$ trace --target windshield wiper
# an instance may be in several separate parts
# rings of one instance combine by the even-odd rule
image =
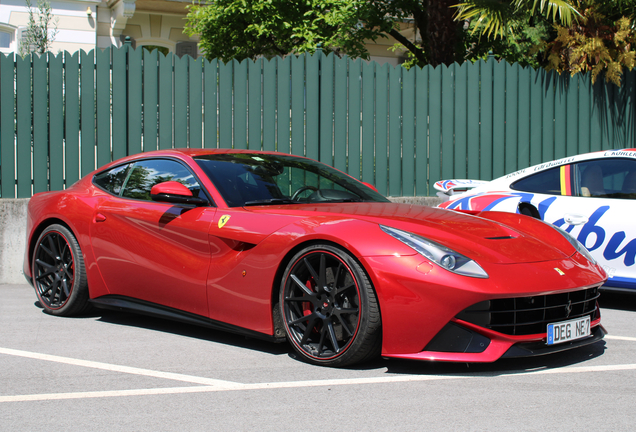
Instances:
[[[243,206],[250,206],[267,205],[290,204],[298,204],[298,202],[293,200],[281,198],[271,198],[273,199],[254,200],[245,202]]]
[[[347,198],[337,199],[333,198],[335,199],[330,199],[326,200],[316,201],[316,203],[339,203],[358,202],[362,202],[365,200],[358,198]]]

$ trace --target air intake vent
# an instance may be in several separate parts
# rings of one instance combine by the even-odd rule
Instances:
[[[577,291],[539,296],[498,299],[481,302],[466,309],[456,316],[456,318],[508,335],[525,335],[545,333],[547,324],[581,317],[589,315],[594,319],[598,310],[597,301],[599,294],[598,287]]]

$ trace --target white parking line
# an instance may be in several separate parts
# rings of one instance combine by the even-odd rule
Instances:
[[[21,402],[112,397],[179,394],[190,393],[255,390],[353,385],[431,381],[461,379],[472,379],[488,377],[509,377],[546,374],[559,374],[604,372],[636,370],[636,364],[587,366],[552,369],[543,369],[530,371],[474,375],[400,375],[376,377],[341,379],[296,381],[246,384],[180,374],[170,373],[82,360],[4,348],[0,348],[0,354],[4,354],[99,369],[200,384],[207,384],[200,386],[102,391],[61,393],[0,396],[0,403],[7,402]]]
[[[616,340],[629,341],[636,342],[636,337],[615,336],[612,335],[607,335],[604,337],[605,339]]]
[[[161,378],[210,386],[231,386],[237,384],[233,382],[194,376],[130,367],[98,362],[70,358],[5,348],[0,348],[0,354],[4,354],[47,361],[110,371],[159,378]]]

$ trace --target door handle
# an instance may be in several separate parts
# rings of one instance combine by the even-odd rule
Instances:
[[[564,220],[567,224],[572,225],[580,225],[585,223],[588,222],[588,217],[582,215],[572,214],[567,214],[564,216]]]
[[[96,213],[94,218],[94,222],[96,223],[99,222],[103,222],[107,219],[106,218],[103,214],[99,213]]]

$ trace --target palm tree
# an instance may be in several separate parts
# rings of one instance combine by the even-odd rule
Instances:
[[[475,32],[481,30],[482,35],[487,35],[488,38],[503,38],[508,34],[514,35],[516,26],[529,17],[539,15],[550,21],[569,27],[573,22],[581,17],[580,8],[582,2],[578,0],[466,0],[452,7],[457,8],[456,21],[470,21]],[[621,2],[629,0],[613,0]]]

